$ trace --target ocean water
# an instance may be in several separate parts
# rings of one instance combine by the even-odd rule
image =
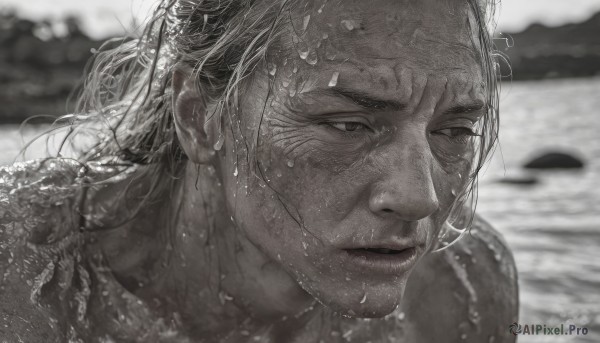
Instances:
[[[503,85],[500,145],[480,181],[478,212],[500,231],[513,251],[519,272],[520,296],[520,324],[537,324],[549,327],[572,324],[588,328],[588,334],[584,336],[519,336],[519,343],[550,342],[600,342],[600,100],[600,78],[512,83]],[[520,167],[530,158],[548,149],[574,153],[586,162],[584,170],[527,173]],[[20,134],[17,126],[0,127],[0,165],[10,163],[22,146],[22,142],[33,138],[43,127],[26,127]],[[539,179],[536,185],[520,186],[498,183],[498,179],[505,177],[518,177],[525,175]],[[33,145],[27,158],[43,156],[46,143],[42,140]],[[507,330],[511,323],[506,323]]]
[[[520,296],[521,303],[520,324],[535,324],[557,326],[564,323],[587,327],[590,332],[585,336],[521,336],[518,342],[600,342],[600,78],[572,79],[536,82],[522,82],[504,85],[501,118],[500,146],[482,178],[479,195],[478,212],[504,234],[506,240],[513,251],[519,272]],[[574,153],[586,162],[584,170],[525,173],[520,166],[540,152],[557,150]],[[501,184],[494,181],[504,176],[517,177],[525,175],[536,177],[539,181],[537,185],[523,186]]]

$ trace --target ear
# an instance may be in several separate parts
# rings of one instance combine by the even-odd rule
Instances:
[[[210,162],[215,155],[215,151],[212,146],[210,136],[210,126],[206,124],[207,114],[207,105],[203,97],[198,93],[198,89],[195,86],[195,79],[190,68],[184,66],[178,65],[175,69],[172,76],[172,85],[173,93],[172,98],[174,122],[179,143],[187,156],[191,161],[197,164],[205,164]]]

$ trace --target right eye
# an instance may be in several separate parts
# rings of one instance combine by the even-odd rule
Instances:
[[[327,122],[326,124],[338,130],[345,132],[355,132],[361,130],[368,130],[369,128],[368,126],[359,122],[347,121],[345,122]]]

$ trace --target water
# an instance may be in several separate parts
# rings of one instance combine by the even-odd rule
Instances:
[[[598,117],[600,105],[600,79],[586,79],[516,83],[511,86],[505,86],[502,104],[501,146],[481,181],[478,212],[503,233],[514,254],[519,272],[521,305],[520,324],[535,324],[558,325],[562,323],[588,327],[590,333],[586,336],[521,336],[518,342],[600,342],[600,238],[600,121]],[[504,175],[504,164],[507,176],[520,176],[523,172],[519,167],[538,152],[557,148],[576,153],[586,161],[586,168],[579,172],[561,171],[532,174],[541,181],[534,186],[518,186],[495,183],[495,179]]]
[[[552,342],[600,342],[600,239],[600,193],[597,189],[600,184],[600,122],[597,117],[600,106],[600,78],[516,83],[504,87],[502,105],[501,146],[481,179],[478,212],[503,233],[514,254],[519,271],[521,298],[520,324],[544,324],[548,326],[558,326],[562,323],[588,327],[588,336],[520,336],[519,343]],[[546,172],[534,175],[541,180],[536,186],[515,186],[494,182],[501,177],[522,175],[520,166],[537,152],[555,148],[577,152],[586,161],[586,168],[579,172]],[[0,127],[0,164],[10,163],[20,148],[18,126]],[[28,158],[43,156],[45,142],[41,141],[34,145]],[[34,127],[24,130],[25,141],[34,136],[42,128]]]

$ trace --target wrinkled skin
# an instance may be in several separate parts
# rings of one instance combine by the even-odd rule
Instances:
[[[191,340],[231,342],[253,341],[270,342],[406,341],[411,342],[473,341],[510,342],[507,327],[516,319],[516,291],[514,262],[500,239],[487,224],[479,224],[472,236],[444,253],[431,253],[438,243],[437,237],[457,197],[467,184],[473,161],[476,124],[486,112],[486,91],[476,51],[472,20],[465,1],[404,0],[353,1],[311,2],[293,15],[295,28],[282,37],[282,53],[273,52],[244,85],[239,111],[224,114],[222,125],[211,114],[216,104],[204,103],[185,67],[177,70],[173,77],[174,116],[179,142],[190,160],[172,193],[117,230],[95,235],[91,249],[101,252],[117,281],[156,313],[172,319]],[[377,262],[371,265],[348,252],[360,248],[395,248],[407,255],[403,263]],[[95,203],[114,204],[114,193],[129,181],[93,195]],[[502,259],[496,259],[490,249],[501,252]],[[102,321],[91,326],[101,328]]]
[[[181,191],[182,205],[178,236],[182,227],[189,232],[179,243],[187,254],[185,273],[168,273],[180,283],[189,283],[194,270],[211,270],[202,263],[189,263],[201,256],[192,232],[207,222],[197,209],[208,208],[206,216],[216,220],[215,254],[221,279],[219,286],[233,300],[236,316],[239,310],[267,323],[289,317],[313,318],[324,309],[355,317],[383,317],[400,306],[411,271],[436,243],[436,237],[455,200],[457,192],[465,188],[473,159],[474,126],[486,111],[486,96],[467,7],[463,1],[388,1],[346,1],[324,5],[316,1],[308,19],[304,12],[294,30],[283,38],[283,54],[273,53],[244,89],[239,111],[225,116],[224,130],[212,119],[202,127],[198,124],[213,108],[203,102],[183,70],[175,75],[177,129],[183,146],[192,163],[215,166],[213,177],[200,177],[202,184],[195,193],[191,185],[197,182],[196,168],[191,164]],[[348,256],[347,249],[383,247],[390,244],[411,249],[411,255],[400,268],[385,270],[364,266]],[[189,318],[204,330],[211,317],[195,316],[202,300],[186,297]],[[206,198],[219,199],[228,211],[223,215],[221,207],[205,203]],[[177,293],[177,286],[165,286],[150,293]],[[224,146],[212,156],[212,148],[224,132]],[[214,330],[224,330],[228,326],[216,322]],[[300,319],[298,327],[307,325]]]

